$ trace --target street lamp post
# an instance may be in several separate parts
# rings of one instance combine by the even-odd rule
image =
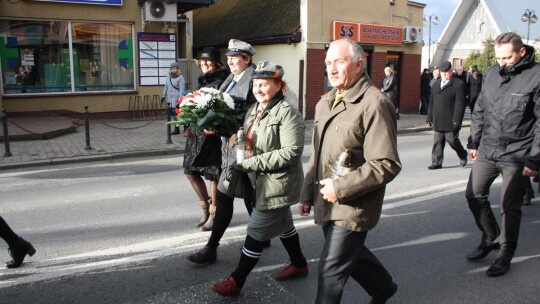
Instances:
[[[428,16],[423,18],[424,23],[428,23],[428,49],[428,68],[431,68],[431,43],[432,45],[431,36],[431,24],[436,25],[438,25],[440,20],[439,19],[435,14],[432,14]]]
[[[530,25],[532,23],[536,23],[537,21],[538,20],[534,10],[525,9],[527,10],[525,12],[521,17],[522,22],[526,22],[528,23],[527,38],[527,44],[529,44]]]

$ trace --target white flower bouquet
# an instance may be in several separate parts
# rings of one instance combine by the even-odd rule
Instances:
[[[234,134],[239,128],[238,116],[235,111],[233,98],[229,95],[218,90],[210,88],[202,88],[197,91],[185,95],[179,98],[176,110],[177,115],[172,123],[183,125],[190,125],[191,129],[198,130],[202,129],[210,133],[215,132],[222,134]]]

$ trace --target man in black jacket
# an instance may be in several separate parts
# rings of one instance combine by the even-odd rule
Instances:
[[[464,114],[466,101],[465,94],[465,83],[459,79],[452,76],[452,70],[450,61],[445,61],[440,64],[439,69],[442,77],[434,83],[431,89],[432,99],[428,106],[427,121],[433,128],[434,132],[434,140],[432,152],[432,164],[427,169],[438,169],[442,168],[443,156],[445,141],[449,143],[450,147],[455,150],[460,160],[460,166],[463,167],[467,164],[467,152],[462,145],[459,139],[459,131],[461,127]]]
[[[497,63],[486,71],[482,88],[472,115],[471,133],[468,146],[470,159],[475,161],[473,165],[466,190],[466,198],[477,225],[483,234],[480,245],[466,256],[470,260],[479,260],[487,256],[490,251],[500,248],[498,255],[487,271],[487,275],[493,277],[505,274],[510,267],[511,260],[517,247],[522,212],[521,208],[525,189],[525,179],[537,175],[540,164],[540,89],[540,65],[534,62],[534,48],[524,45],[518,35],[510,32],[499,35],[495,41],[495,54]],[[501,206],[502,230],[498,225],[488,200],[490,186],[499,174],[502,174],[501,197]]]

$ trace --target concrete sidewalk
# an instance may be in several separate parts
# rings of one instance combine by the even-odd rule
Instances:
[[[2,143],[0,163],[0,170],[27,167],[122,158],[178,154],[183,154],[186,139],[182,134],[171,136],[172,143],[167,143],[166,120],[161,118],[141,120],[119,119],[90,119],[89,124],[89,148],[86,141],[84,122],[62,117],[14,117],[8,119],[9,156],[6,155],[6,143],[3,139],[3,123],[0,127],[0,139]],[[406,114],[401,114],[398,123],[398,133],[417,132],[431,129],[425,122],[426,115]],[[310,142],[313,121],[306,121],[306,144]],[[463,122],[464,126],[470,126],[470,120],[466,117]]]

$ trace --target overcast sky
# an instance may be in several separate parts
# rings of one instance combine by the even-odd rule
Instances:
[[[534,10],[536,15],[540,18],[540,0],[491,0],[494,5],[509,27],[511,31],[514,31],[524,37],[527,35],[527,24],[519,19],[526,9]],[[440,23],[436,26],[432,24],[431,29],[431,35],[432,41],[438,41],[451,16],[457,7],[461,0],[418,0],[417,2],[426,4],[424,11],[425,17],[433,14],[439,17]],[[540,37],[540,20],[530,26],[530,39]],[[428,42],[428,25],[424,24],[424,40]]]

